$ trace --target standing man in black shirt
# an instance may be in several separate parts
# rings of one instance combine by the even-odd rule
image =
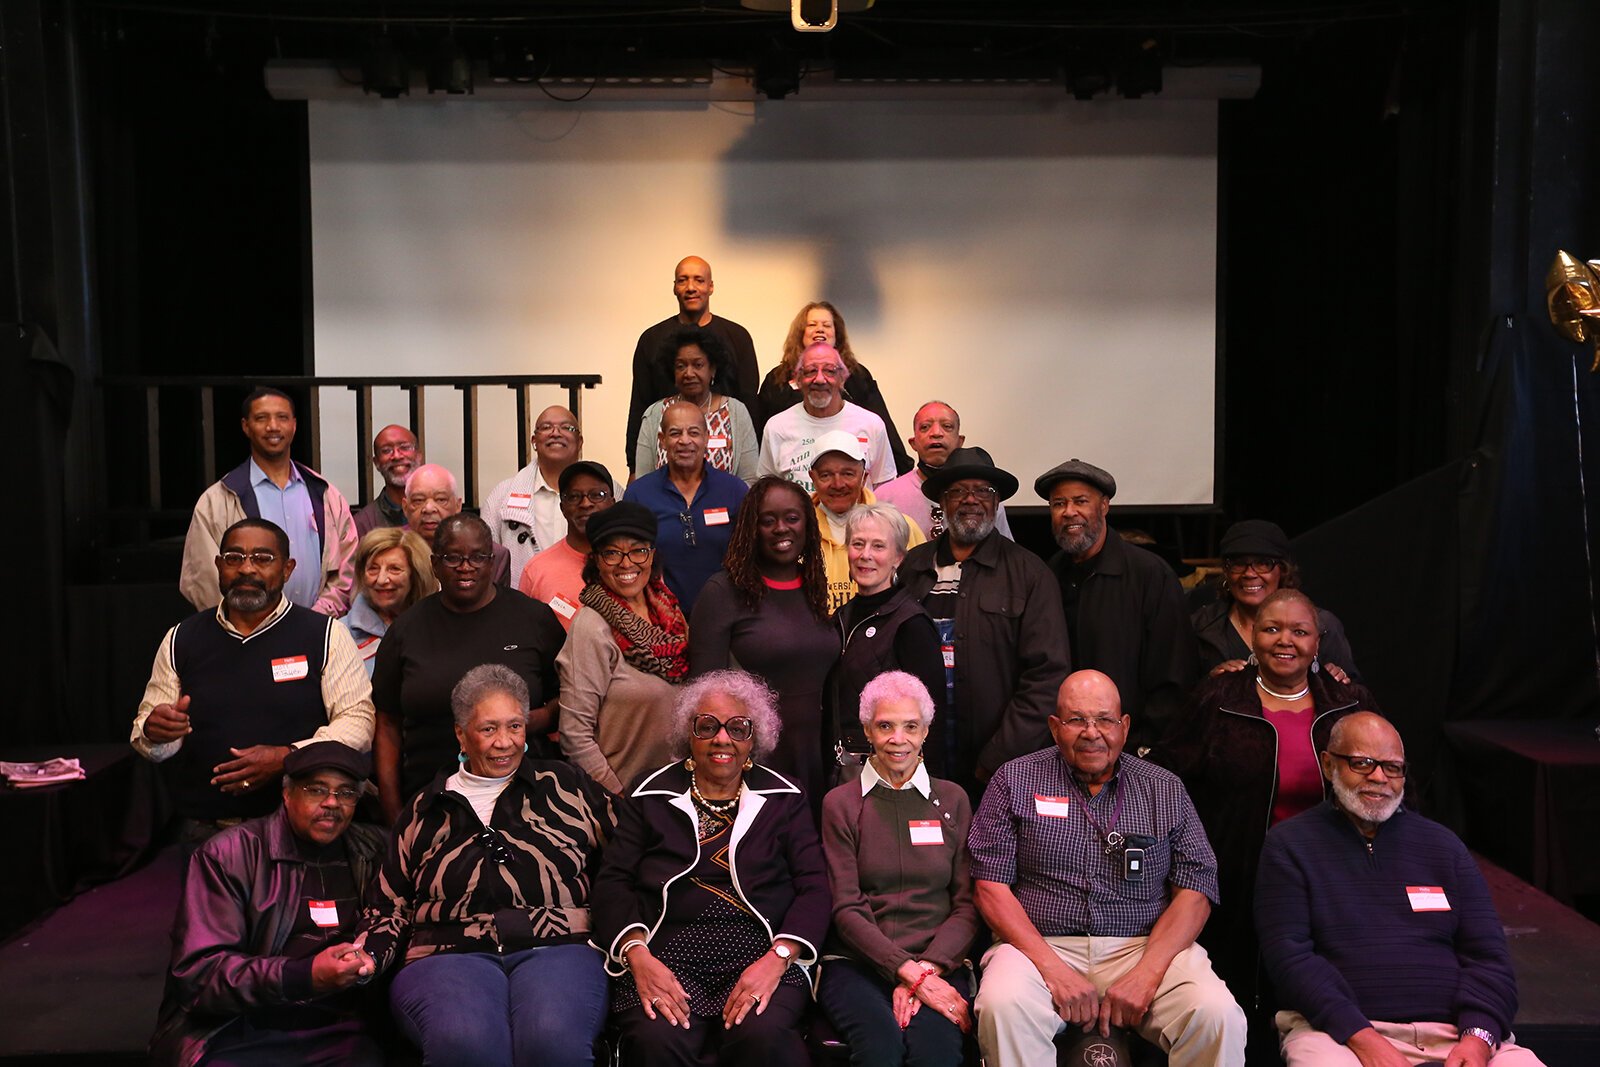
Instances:
[[[667,348],[680,329],[697,326],[716,334],[733,356],[733,381],[720,381],[719,392],[738,399],[754,412],[756,392],[760,382],[757,359],[751,334],[741,325],[710,313],[710,299],[715,288],[709,263],[699,256],[689,256],[680,261],[674,269],[673,290],[679,309],[676,314],[646,329],[639,337],[632,361],[632,385],[624,448],[629,461],[630,478],[639,473],[633,469],[634,447],[644,411],[652,404],[674,394],[676,387]]]

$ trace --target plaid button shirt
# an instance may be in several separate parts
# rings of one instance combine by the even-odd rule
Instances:
[[[1059,750],[1055,746],[1006,762],[992,779],[974,817],[969,835],[972,877],[1009,885],[1041,936],[1089,935],[1126,937],[1147,935],[1168,904],[1171,889],[1191,889],[1202,893],[1215,905],[1218,899],[1215,857],[1189,797],[1177,776],[1127,753],[1121,755],[1113,778],[1091,800],[1071,776],[1071,770]],[[1130,846],[1145,847],[1143,881],[1125,879],[1121,852],[1106,856],[1101,838],[1085,813],[1085,804],[1101,828],[1108,829],[1119,792],[1124,798],[1115,828]]]

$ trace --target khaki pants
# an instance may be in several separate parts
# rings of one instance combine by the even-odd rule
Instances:
[[[1277,1013],[1275,1020],[1280,1036],[1281,1051],[1288,1067],[1358,1067],[1359,1061],[1354,1053],[1324,1032],[1318,1031],[1298,1012],[1283,1011]],[[1455,1025],[1440,1022],[1400,1023],[1373,1021],[1371,1025],[1414,1065],[1443,1063],[1460,1036]],[[1529,1050],[1519,1047],[1509,1037],[1490,1058],[1490,1067],[1543,1067],[1541,1061]]]
[[[1246,1022],[1243,1012],[1223,982],[1212,971],[1206,951],[1196,943],[1178,955],[1168,967],[1138,1033],[1168,1053],[1170,1067],[1241,1067],[1244,1061]],[[982,977],[976,1001],[980,1047],[987,1067],[1038,1067],[1055,1064],[1054,1038],[1069,1025],[1056,1013],[1048,987],[1031,961],[1009,944],[996,944],[984,955]],[[1048,937],[1047,941],[1064,962],[1092,983],[1100,994],[1138,963],[1147,941],[1146,937]]]

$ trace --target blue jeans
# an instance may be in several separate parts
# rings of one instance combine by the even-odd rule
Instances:
[[[963,1036],[959,1028],[948,1019],[923,1005],[903,1032],[894,1019],[892,1004],[893,985],[868,965],[851,960],[830,959],[823,963],[817,998],[835,1029],[849,1045],[852,1065],[864,1067],[959,1067],[963,1059]],[[961,968],[945,977],[954,988],[970,997],[967,969]]]
[[[428,1067],[586,1067],[593,1063],[593,1043],[601,1028],[607,1004],[608,985],[600,954],[584,944],[571,944],[528,949],[501,956],[487,953],[438,953],[401,967],[391,987],[391,1006],[404,1034],[421,1049]]]

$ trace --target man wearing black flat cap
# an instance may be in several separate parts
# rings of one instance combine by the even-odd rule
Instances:
[[[1052,532],[1060,550],[1047,563],[1057,580],[1076,668],[1098,670],[1113,678],[1132,724],[1127,748],[1138,753],[1152,746],[1181,707],[1188,687],[1199,673],[1195,644],[1181,587],[1173,570],[1155,554],[1128,544],[1106,524],[1107,515],[1117,487],[1111,473],[1074,457],[1036,478],[1034,491],[1049,504]]]
[[[382,1064],[381,1051],[364,1028],[354,989],[373,975],[371,960],[350,939],[358,923],[360,897],[382,858],[383,832],[350,822],[370,768],[370,757],[336,741],[318,741],[294,750],[284,761],[282,805],[272,814],[243,822],[209,839],[191,860],[173,930],[173,955],[151,1053],[152,1064]]]
[[[947,529],[934,540],[911,549],[900,567],[901,580],[934,620],[940,634],[946,670],[948,713],[939,717],[925,753],[935,773],[964,785],[977,803],[984,783],[1005,761],[1051,744],[1047,723],[1059,686],[1071,669],[1069,642],[1056,582],[1040,558],[995,531],[998,504],[1017,492],[1018,479],[997,467],[982,447],[955,448],[944,465],[929,473],[921,488],[926,497],[942,506]]]

